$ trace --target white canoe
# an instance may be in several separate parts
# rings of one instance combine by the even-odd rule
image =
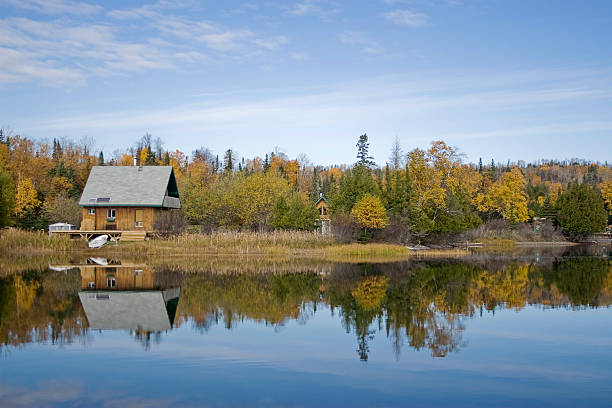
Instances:
[[[98,265],[105,266],[109,265],[108,264],[108,260],[107,258],[95,257],[89,257],[89,260]]]
[[[88,244],[89,248],[99,248],[106,244],[108,240],[108,235],[102,235],[100,236],[95,238],[91,240],[90,240]]]

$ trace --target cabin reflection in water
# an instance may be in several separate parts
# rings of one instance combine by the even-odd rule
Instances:
[[[79,294],[79,298],[85,312],[90,328],[97,330],[134,330],[137,334],[166,331],[173,328],[177,314],[178,303],[180,294],[180,287],[168,287],[156,281],[154,273],[151,268],[141,265],[123,265],[117,262],[96,259],[91,265],[80,265],[81,279],[81,290]]]

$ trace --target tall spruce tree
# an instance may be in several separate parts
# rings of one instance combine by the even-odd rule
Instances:
[[[359,136],[356,146],[357,148],[357,166],[361,166],[365,167],[369,169],[375,166],[375,162],[373,161],[373,157],[369,156],[369,146],[368,137],[366,133]]]
[[[603,231],[607,223],[607,213],[604,207],[604,202],[598,190],[595,189],[586,184],[580,184],[572,183],[565,192],[560,195],[557,201],[557,220],[564,233],[573,238],[582,239],[590,234]]]
[[[224,170],[223,168],[224,173],[232,173],[234,168],[234,161],[235,161],[234,157],[234,153],[231,148],[225,151],[224,162]]]

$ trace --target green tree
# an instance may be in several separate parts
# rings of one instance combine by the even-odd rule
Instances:
[[[590,234],[604,230],[607,222],[607,214],[604,207],[604,203],[599,192],[593,188],[585,184],[578,184],[574,183],[569,185],[567,190],[561,194],[557,201],[557,220],[564,233],[574,238],[583,238]]]
[[[560,291],[566,295],[574,305],[591,305],[596,306],[598,303],[598,298],[604,284],[604,281],[609,271],[608,260],[591,257],[583,257],[581,258],[570,258],[555,262],[553,266],[554,276],[554,281]]]
[[[155,155],[152,150],[150,146],[145,148],[146,156],[145,155],[144,165],[157,165],[157,160]]]
[[[15,192],[12,179],[11,179],[10,175],[0,170],[0,228],[11,224],[14,211],[15,201]]]
[[[357,201],[367,194],[376,196],[380,195],[379,187],[370,170],[365,166],[356,165],[353,169],[346,170],[340,179],[339,187],[330,197],[331,212],[335,214],[341,213],[348,214],[350,212]]]
[[[314,203],[309,200],[306,204],[297,192],[292,192],[287,197],[281,196],[277,201],[273,210],[273,214],[272,227],[282,229],[307,230],[313,230],[318,216]]]

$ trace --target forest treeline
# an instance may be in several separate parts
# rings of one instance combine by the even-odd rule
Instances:
[[[106,159],[102,151],[95,151],[93,141],[86,139],[79,142],[63,139],[48,141],[34,140],[1,130],[0,135],[0,226],[14,225],[26,229],[44,229],[51,222],[68,222],[79,225],[81,214],[77,203],[92,167],[97,165],[120,166],[143,165],[173,165],[180,192],[183,216],[189,224],[199,226],[203,232],[221,229],[256,230],[286,229],[309,230],[316,229],[319,215],[314,204],[323,196],[329,205],[334,234],[341,240],[376,238],[389,241],[416,242],[493,225],[497,228],[530,231],[536,228],[524,223],[546,220],[540,228],[543,234],[553,234],[556,227],[572,238],[604,230],[612,213],[612,167],[608,164],[577,160],[506,163],[467,163],[459,150],[441,141],[433,141],[427,149],[416,148],[405,153],[397,138],[386,165],[377,165],[369,155],[369,142],[366,134],[357,138],[355,163],[347,165],[323,166],[312,164],[304,154],[292,159],[277,150],[260,157],[246,158],[229,149],[219,156],[204,146],[190,153],[165,150],[163,141],[146,134],[125,151],[115,151],[113,157]]]

